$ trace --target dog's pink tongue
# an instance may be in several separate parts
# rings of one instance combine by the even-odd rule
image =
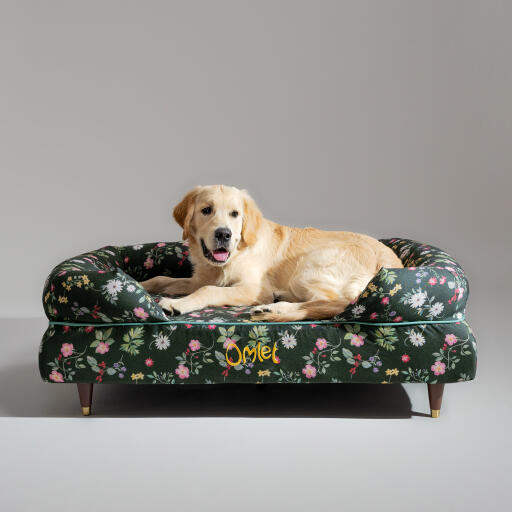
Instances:
[[[227,250],[223,249],[216,249],[218,250],[213,250],[212,253],[213,256],[216,261],[226,261],[229,255],[229,253]]]

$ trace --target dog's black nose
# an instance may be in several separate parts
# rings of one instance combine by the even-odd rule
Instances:
[[[230,229],[228,228],[217,228],[215,231],[215,239],[219,242],[224,243],[229,241],[231,237],[232,234]]]

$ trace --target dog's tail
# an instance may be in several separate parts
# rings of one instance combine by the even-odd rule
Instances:
[[[305,320],[320,320],[332,318],[345,310],[350,301],[346,299],[337,299],[333,300],[323,299],[299,303],[287,304],[288,307],[282,311],[263,311],[253,314],[253,320],[259,321],[280,322],[289,322]]]

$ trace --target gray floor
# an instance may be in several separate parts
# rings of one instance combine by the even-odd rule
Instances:
[[[479,368],[477,381],[447,386],[440,420],[429,419],[427,393],[425,385],[365,386],[276,386],[187,388],[167,386],[102,386],[95,391],[93,417],[81,418],[75,386],[41,383],[37,369],[37,346],[46,322],[42,319],[6,319],[0,321],[1,345],[0,376],[0,502],[3,510],[90,510],[94,509],[133,510],[163,506],[184,511],[217,510],[371,510],[471,510],[507,508],[508,483],[511,466],[510,413],[510,381],[507,377],[512,352],[503,327],[495,319],[505,318],[506,310],[482,305],[471,318],[479,343]]]

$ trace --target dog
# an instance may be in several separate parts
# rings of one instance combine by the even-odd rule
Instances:
[[[188,241],[193,274],[190,278],[155,277],[141,283],[148,292],[166,295],[186,295],[180,298],[162,298],[159,305],[174,316],[212,306],[251,306],[251,321],[283,322],[328,319],[340,313],[357,298],[381,268],[403,268],[402,263],[394,252],[376,239],[366,235],[342,231],[325,231],[309,227],[305,228],[287,227],[265,219],[254,201],[245,190],[222,185],[197,187],[188,193],[174,209],[173,214],[176,221],[183,229],[183,239]]]

